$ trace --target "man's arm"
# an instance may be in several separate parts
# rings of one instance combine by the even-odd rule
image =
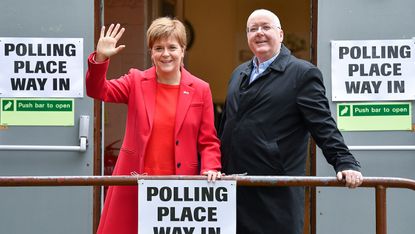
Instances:
[[[344,180],[347,187],[354,188],[360,185],[363,181],[363,177],[360,171],[360,164],[350,152],[344,141],[343,137],[338,129],[336,124],[330,112],[329,103],[325,94],[325,89],[322,78],[322,75],[318,68],[313,67],[307,70],[301,78],[300,80],[299,89],[297,96],[297,105],[302,113],[309,131],[319,147],[321,148],[326,159],[334,168],[337,173],[337,179],[341,181]]]

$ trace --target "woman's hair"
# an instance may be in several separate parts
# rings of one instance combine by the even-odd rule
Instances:
[[[158,40],[167,38],[171,36],[176,39],[182,48],[185,48],[187,44],[186,32],[185,27],[181,21],[167,17],[162,17],[153,21],[147,31],[147,46],[151,49],[156,41]]]

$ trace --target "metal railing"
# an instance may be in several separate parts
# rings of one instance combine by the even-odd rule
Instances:
[[[137,180],[143,179],[148,180],[206,180],[205,176],[40,176],[34,177],[30,176],[13,176],[11,177],[0,177],[0,187],[41,186],[92,186],[115,185],[137,185]],[[293,186],[326,187],[344,187],[344,183],[339,181],[334,177],[315,177],[307,176],[299,177],[277,176],[224,176],[221,180],[236,180],[238,186]],[[364,181],[360,187],[371,187],[375,188],[376,198],[376,234],[387,234],[386,188],[405,188],[415,190],[415,180],[402,178],[386,177],[364,177]]]

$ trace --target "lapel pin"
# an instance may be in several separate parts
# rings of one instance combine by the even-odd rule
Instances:
[[[190,93],[187,91],[182,92],[187,95]]]

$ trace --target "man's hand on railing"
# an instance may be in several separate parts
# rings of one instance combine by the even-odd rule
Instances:
[[[355,188],[361,185],[363,181],[363,177],[361,173],[361,172],[353,170],[345,170],[337,173],[337,178],[339,181],[343,181],[344,180],[346,184],[345,185],[350,188]]]

